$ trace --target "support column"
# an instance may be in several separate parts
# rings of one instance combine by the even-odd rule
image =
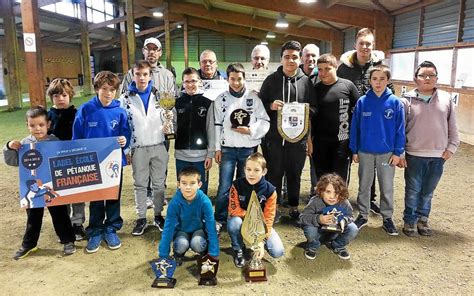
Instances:
[[[164,1],[163,5],[164,9],[163,14],[164,12],[164,16],[165,36],[166,58],[166,67],[167,69],[171,69],[171,42],[170,33],[169,16],[168,3]]]
[[[185,68],[189,67],[188,47],[188,24],[187,17],[185,17],[184,22],[183,28],[184,32],[183,41],[184,39],[184,54]]]
[[[335,31],[334,30],[332,34],[331,47],[331,52],[335,57],[339,59],[339,57],[343,54],[344,50],[344,36],[342,32]]]
[[[91,56],[90,47],[90,41],[88,29],[87,14],[86,9],[86,5],[85,1],[81,1],[79,5],[80,5],[81,22],[81,38],[82,66],[84,78],[84,83],[82,87],[83,89],[83,95],[89,95],[94,93],[92,85],[92,74],[91,63],[90,54]]]
[[[135,62],[135,53],[136,49],[135,34],[134,20],[133,7],[133,0],[125,0],[127,21],[127,33],[128,55],[128,62],[129,68],[131,68]]]
[[[25,49],[25,59],[30,101],[31,106],[36,106],[41,105],[46,107],[45,92],[45,85],[46,81],[44,78],[43,63],[41,41],[38,14],[39,9],[38,4],[38,0],[22,0],[21,5],[21,11],[23,31],[23,37]]]
[[[3,13],[2,15],[3,19],[5,36],[5,44],[8,46],[4,46],[4,60],[6,60],[6,65],[4,65],[6,72],[5,77],[7,81],[6,93],[8,102],[8,110],[20,109],[22,105],[21,90],[19,61],[21,57],[20,56],[15,20],[13,12],[13,8],[14,0],[2,0],[0,3],[0,9]],[[1,72],[0,75],[4,75]]]
[[[125,75],[129,69],[128,48],[127,41],[126,26],[126,22],[124,21],[120,23],[120,42],[121,46],[122,68],[122,73]],[[125,16],[125,5],[124,3],[120,3],[119,8],[119,16],[121,17]]]

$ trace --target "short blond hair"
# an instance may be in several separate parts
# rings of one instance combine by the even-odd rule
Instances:
[[[256,152],[247,157],[246,161],[246,165],[248,161],[253,161],[259,163],[262,169],[262,170],[266,169],[267,165],[266,159],[264,157],[260,152]]]

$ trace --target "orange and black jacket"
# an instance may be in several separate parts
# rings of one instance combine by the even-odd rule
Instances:
[[[276,212],[276,204],[277,196],[275,188],[270,182],[266,181],[264,177],[255,185],[250,185],[244,176],[234,181],[230,190],[228,211],[231,217],[239,217],[244,218],[245,216],[252,192],[255,191],[263,212],[264,217],[264,221],[266,225],[267,237],[268,238],[271,232]]]

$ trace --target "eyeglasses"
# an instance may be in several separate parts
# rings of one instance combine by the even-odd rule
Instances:
[[[148,52],[153,52],[151,51],[157,52],[161,50],[162,49],[157,47],[155,48],[149,48],[145,47],[142,49]]]
[[[422,79],[432,79],[438,76],[435,74],[419,74],[418,73],[417,78]]]
[[[185,84],[189,84],[187,85],[194,84],[195,84],[199,82],[198,80],[186,80],[182,82]]]
[[[214,60],[201,60],[200,63],[203,64],[210,64],[212,65],[216,63],[218,61]]]

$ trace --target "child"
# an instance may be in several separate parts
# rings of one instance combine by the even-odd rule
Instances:
[[[247,90],[245,86],[245,71],[243,66],[238,63],[228,65],[227,72],[229,86],[229,90],[216,97],[215,106],[216,148],[215,159],[217,164],[219,164],[219,183],[216,201],[216,226],[219,235],[222,225],[226,223],[228,214],[227,210],[229,198],[229,190],[231,186],[236,166],[237,166],[237,178],[243,177],[245,162],[248,156],[255,152],[257,147],[269,129],[270,125],[269,118],[259,97],[252,91]]]
[[[202,184],[199,170],[194,167],[186,167],[181,170],[178,175],[178,188],[168,207],[163,233],[159,246],[159,256],[164,258],[169,257],[171,240],[173,243],[174,256],[178,265],[182,265],[182,260],[186,251],[190,248],[198,254],[203,255],[207,252],[211,257],[218,257],[219,253],[219,244],[215,227],[215,223],[211,201],[206,194],[199,190]]]
[[[350,129],[350,148],[353,154],[353,161],[359,164],[359,188],[357,201],[359,209],[359,214],[355,222],[359,229],[366,225],[368,221],[368,212],[370,208],[370,194],[371,186],[374,176],[374,166],[378,177],[381,196],[380,209],[383,220],[383,229],[390,235],[399,235],[392,219],[393,211],[393,183],[395,167],[400,160],[400,156],[404,151],[405,140],[404,109],[400,100],[387,88],[390,78],[390,69],[382,64],[369,69],[369,78],[372,89],[359,99],[354,112]]]
[[[183,71],[182,78],[184,90],[176,102],[177,118],[177,129],[175,143],[176,170],[177,176],[184,167],[191,166],[196,167],[199,171],[202,177],[202,185],[201,190],[207,195],[208,183],[207,172],[212,166],[212,158],[214,157],[215,147],[214,108],[212,101],[205,97],[201,89],[201,81],[198,71],[193,68],[187,68]]]
[[[279,236],[273,227],[276,210],[276,203],[277,195],[274,186],[264,179],[267,172],[266,161],[261,153],[257,152],[247,158],[245,164],[245,177],[235,180],[232,185],[230,192],[228,211],[230,216],[228,222],[227,229],[231,239],[232,247],[235,253],[234,258],[234,263],[236,267],[240,268],[245,265],[244,253],[245,247],[241,232],[241,228],[251,196],[253,190],[255,191],[263,212],[264,220],[266,227],[266,241],[260,244],[257,256],[261,259],[264,255],[264,247],[274,259],[284,255],[284,246]]]
[[[15,166],[19,166],[18,151],[23,144],[36,143],[42,141],[54,141],[59,139],[53,135],[48,135],[47,132],[50,125],[50,121],[48,121],[48,112],[43,108],[39,106],[30,108],[26,114],[27,125],[30,135],[20,141],[14,140],[7,142],[3,149],[4,160],[7,165]],[[27,218],[27,223],[22,245],[13,257],[16,260],[24,258],[38,249],[37,244],[40,234],[43,219],[44,208],[26,208]],[[64,244],[64,255],[70,255],[76,252],[74,232],[68,213],[66,204],[58,206],[48,207],[53,223],[54,228],[62,244]],[[29,186],[33,191],[40,192],[39,185],[37,181]],[[23,197],[22,200],[27,199],[27,197]]]
[[[73,126],[73,139],[81,139],[111,137],[116,137],[119,144],[123,149],[127,148],[130,141],[131,132],[127,119],[127,114],[122,108],[121,110],[119,101],[114,99],[120,81],[116,75],[108,71],[101,71],[94,77],[94,88],[97,94],[95,97],[81,106],[78,111]],[[113,250],[120,248],[121,243],[115,231],[122,229],[123,221],[120,215],[120,199],[122,183],[122,177],[121,179],[118,200],[94,201],[90,203],[89,210],[90,214],[89,225],[87,229],[89,240],[85,251],[92,254],[98,250],[104,238],[109,248]],[[126,158],[122,151],[122,164],[126,166]]]
[[[353,222],[352,208],[348,200],[349,193],[344,180],[337,174],[333,173],[324,175],[320,178],[315,188],[316,196],[312,197],[300,216],[300,222],[303,228],[304,234],[307,240],[307,246],[304,253],[306,258],[311,260],[316,259],[321,243],[323,243],[343,260],[351,259],[346,247],[358,234],[358,228]],[[321,226],[333,224],[336,221],[344,225],[340,233],[324,231]],[[328,213],[327,207],[336,208],[336,213]],[[339,218],[334,214],[341,215]]]
[[[129,86],[127,91],[122,94],[119,100],[122,108],[126,111],[132,132],[131,145],[131,160],[133,173],[136,210],[138,218],[132,231],[132,235],[138,236],[143,234],[147,226],[146,212],[147,210],[147,192],[148,182],[151,178],[151,183],[153,190],[154,216],[154,225],[158,227],[161,232],[163,230],[164,220],[161,214],[163,207],[165,196],[165,184],[166,172],[169,156],[164,144],[165,138],[163,132],[162,109],[159,105],[156,90],[152,85],[150,73],[151,66],[146,60],[140,60],[132,67],[133,75],[133,80]]]
[[[72,135],[73,123],[77,110],[74,105],[70,104],[74,94],[74,90],[70,82],[66,79],[57,78],[57,79],[52,80],[47,90],[47,94],[50,98],[53,104],[53,105],[48,112],[48,118],[51,122],[51,125],[48,131],[48,134],[53,134],[61,140],[72,140]],[[85,221],[85,203],[76,203],[68,206],[68,212],[71,216],[71,220],[75,234],[76,242],[85,239],[86,235],[83,225]]]

